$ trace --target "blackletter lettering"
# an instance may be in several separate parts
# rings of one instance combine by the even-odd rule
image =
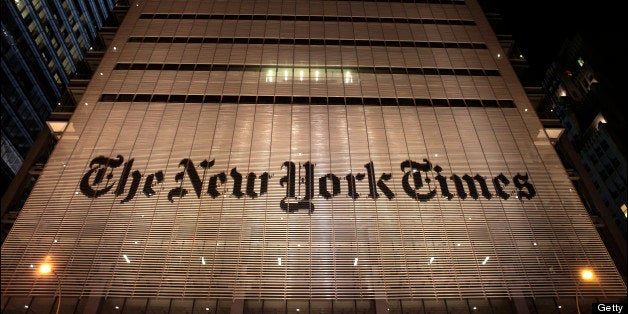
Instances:
[[[487,199],[491,199],[493,195],[490,192],[486,183],[486,179],[478,174],[477,174],[473,177],[480,185],[480,187],[482,192],[482,196],[483,196]]]
[[[153,180],[156,178],[157,179],[157,183],[162,183],[164,178],[163,171],[159,171],[154,174],[151,174],[147,176],[143,191],[143,192],[146,196],[150,197],[155,194],[155,192],[152,188],[153,184]]]
[[[121,199],[121,203],[124,203],[130,201],[135,195],[138,189],[140,181],[142,176],[140,172],[136,170],[132,172],[131,177],[132,175],[132,180],[131,187],[130,187],[128,195],[122,200]]]
[[[200,198],[202,191],[202,182],[193,163],[190,159],[184,159],[180,162],[179,166],[185,165],[186,167],[186,171],[195,191],[197,198]]]
[[[195,167],[193,163],[190,159],[182,159],[179,164],[179,167],[184,166],[185,170],[176,174],[175,177],[175,182],[179,182],[183,180],[184,174],[186,171],[189,177],[193,187],[198,199],[200,197],[202,189],[202,183],[197,172]],[[168,194],[168,200],[173,203],[173,196],[184,197],[189,192],[184,188],[180,186],[172,189]]]
[[[133,164],[134,160],[135,159],[130,159],[129,161],[124,164],[124,167],[117,187],[114,193],[114,195],[118,196],[124,193],[125,186]]]
[[[449,190],[445,177],[441,175],[441,173],[443,169],[438,165],[436,165],[433,169],[437,172],[437,176],[435,178],[439,183],[443,197],[445,197],[449,200],[453,199],[453,195]]]
[[[236,168],[233,168],[230,173],[230,175],[233,179],[234,180],[233,189],[232,195],[237,196],[235,197],[240,198],[244,196],[244,192],[243,194],[241,190],[242,182],[242,175],[238,172],[237,172]]]
[[[286,187],[286,197],[293,198],[295,197],[295,165],[292,161],[287,161],[283,163],[282,168],[286,166],[286,169],[287,175],[281,178],[280,181],[280,186],[284,186],[285,183]]]
[[[305,172],[306,170],[305,181],[305,195],[304,200],[311,200],[314,196],[314,164],[309,162],[304,163]]]
[[[331,173],[319,178],[319,194],[323,196],[325,199],[329,199],[336,195],[340,194],[340,179],[335,175]],[[327,188],[327,179],[330,179],[332,182],[332,192],[331,194]]]
[[[382,173],[382,174],[377,182],[377,186],[384,194],[389,200],[394,198],[395,195],[388,187],[384,182],[390,180],[393,176],[389,173]]]
[[[405,173],[402,179],[402,185],[406,193],[411,197],[417,200],[424,202],[429,200],[433,198],[436,194],[436,190],[434,189],[425,194],[421,194],[416,192],[423,186],[423,181],[421,176],[420,171],[426,172],[432,169],[431,163],[426,159],[422,159],[426,162],[422,164],[409,160],[407,160],[401,163],[401,170],[404,171]],[[410,185],[409,180],[410,175],[413,179],[413,186]],[[406,172],[407,168],[411,170]]]
[[[368,179],[369,185],[369,190],[370,192],[368,196],[374,199],[380,198],[377,190],[378,187],[385,194],[388,199],[394,198],[394,194],[383,181],[391,180],[392,176],[390,173],[384,173],[380,176],[379,180],[375,181],[376,180],[375,176],[375,172],[373,163],[372,161],[364,165],[367,170]]]
[[[536,194],[535,187],[534,189],[533,185],[528,182],[528,177],[527,172],[524,176],[519,173],[518,172],[516,176],[514,176],[513,181],[518,190],[517,194],[520,200],[524,197],[528,199],[529,200],[535,196]],[[527,191],[528,192],[523,191],[524,187]]]
[[[210,161],[204,160],[199,164],[202,168],[206,170],[210,168],[215,164],[215,160],[213,159]]]
[[[501,173],[493,179],[493,183],[498,196],[505,200],[509,199],[510,195],[504,191],[504,187],[508,185],[511,182],[502,174],[504,173]]]
[[[443,197],[450,201],[455,195],[464,200],[468,197],[478,200],[480,196],[491,200],[493,196],[487,185],[486,178],[477,173],[473,176],[466,174],[460,176],[454,173],[448,178],[443,175],[443,168],[437,164],[433,167],[429,159],[423,159],[423,164],[408,159],[400,163],[402,174],[401,184],[406,194],[416,200],[426,202],[437,196],[437,188],[431,186],[433,180],[438,183]],[[239,199],[246,197],[254,199],[268,193],[268,186],[271,176],[267,171],[260,175],[250,172],[244,175],[238,172],[237,167],[233,167],[228,174],[224,171],[210,176],[207,171],[215,165],[215,160],[204,160],[198,165],[203,168],[202,179],[191,159],[181,159],[178,167],[184,167],[183,171],[177,172],[174,178],[179,185],[168,192],[168,200],[172,203],[174,197],[185,197],[189,191],[185,188],[182,181],[188,177],[198,199],[203,193],[204,178],[209,177],[206,193],[215,199],[229,189],[225,185],[229,175],[233,181],[233,189],[231,194]],[[280,209],[290,213],[303,209],[310,213],[314,211],[313,199],[318,195],[325,199],[331,199],[341,194],[341,178],[330,172],[318,179],[318,194],[315,194],[314,163],[307,161],[302,166],[286,160],[280,168],[286,170],[286,175],[279,180],[281,187],[285,188],[285,196],[280,202]],[[133,169],[134,159],[132,158],[125,162],[123,156],[119,155],[114,159],[101,156],[91,159],[90,168],[82,177],[80,183],[80,191],[89,198],[97,198],[111,191],[115,185],[114,196],[126,195],[120,203],[130,202],[136,195],[143,176],[141,172]],[[377,200],[382,192],[390,201],[396,195],[388,186],[392,173],[383,173],[377,178],[373,160],[363,165],[367,173],[346,174],[348,192],[346,195],[354,201],[360,197],[357,188],[357,182],[367,180],[369,192],[368,197]],[[508,200],[513,192],[508,193],[506,189],[512,181],[516,188],[514,192],[518,199],[533,199],[537,193],[527,174],[518,173],[513,177],[507,177],[501,173],[491,179],[497,196],[504,200]],[[164,171],[157,171],[146,176],[142,191],[147,197],[151,197],[156,193],[153,187],[159,183],[164,184]],[[113,181],[113,169],[123,166],[119,180]],[[454,181],[455,193],[448,186],[449,180]],[[427,174],[432,170],[436,172],[435,176]],[[130,177],[129,191],[125,190]],[[301,166],[306,174],[301,176]],[[259,178],[259,190],[255,189]]]
[[[221,185],[225,183],[227,179],[226,174],[223,172],[220,173],[211,177],[209,181],[207,193],[211,195],[212,198],[216,198],[222,194],[217,190],[217,180],[219,180]]]
[[[95,190],[91,187],[102,183],[103,179],[108,168],[114,169],[120,166],[123,162],[124,158],[118,154],[117,159],[113,159],[102,156],[94,158],[90,163],[91,168],[82,178],[80,182],[80,191],[86,196],[90,198],[96,198],[106,193],[112,189],[114,183],[107,185],[113,176],[112,169],[107,176],[107,183],[103,189]],[[89,182],[91,177],[96,171],[96,175],[93,182]],[[93,167],[94,165],[98,165],[98,167]]]
[[[308,163],[305,165],[311,165],[310,175],[308,178],[308,169],[306,166],[306,198],[303,200],[297,200],[295,196],[296,177],[295,172],[296,165],[291,161],[287,161],[282,164],[282,168],[286,168],[287,175],[280,179],[280,184],[282,187],[286,184],[286,195],[280,202],[280,208],[284,211],[291,213],[296,211],[300,209],[308,209],[310,214],[314,209],[314,207],[307,197],[307,189],[308,185],[307,181],[313,176],[313,165]],[[313,186],[312,188],[312,194],[313,192]]]
[[[453,180],[456,188],[457,194],[463,200],[467,198],[467,194],[463,186],[461,178],[457,175],[455,174],[451,176],[450,179]]]
[[[208,185],[207,193],[213,198],[215,198],[221,195],[221,193],[217,191],[217,182],[219,179],[221,184],[223,184],[227,181],[226,174],[222,172],[218,174],[210,177]],[[216,160],[213,159],[210,161],[205,160],[199,164],[204,169],[204,173],[209,169],[214,166]]]
[[[251,197],[252,198],[257,198],[259,194],[254,191],[254,187],[255,181],[257,177],[255,173],[252,172],[247,175],[247,185],[246,192],[247,196]],[[269,174],[265,172],[260,176],[260,191],[259,195],[264,195],[267,191]]]
[[[358,174],[354,176],[353,174],[347,174],[346,177],[348,188],[348,196],[352,198],[352,199],[356,199],[359,197],[359,193],[357,192],[356,185],[356,178],[359,182],[365,178],[365,174],[359,173]]]
[[[478,182],[480,185],[480,189],[481,187],[482,194],[485,198],[490,199],[492,198],[492,195],[488,190],[485,179],[478,174],[475,175],[477,176],[472,177],[467,174],[466,174],[461,178],[466,181],[467,185],[469,188],[469,194],[472,198],[477,200],[479,197],[477,189],[474,180]]]

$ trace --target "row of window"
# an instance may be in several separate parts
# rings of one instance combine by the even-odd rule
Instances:
[[[470,298],[452,299],[445,298],[437,299],[418,298],[412,299],[389,299],[382,301],[367,298],[353,299],[312,299],[308,300],[296,299],[243,299],[241,305],[230,299],[145,297],[101,297],[102,313],[175,313],[228,313],[233,308],[241,308],[246,313],[293,313],[302,311],[306,313],[376,313],[377,302],[383,302],[390,313],[516,313],[519,300],[536,313],[543,312],[560,312],[556,309],[566,312],[576,308],[575,299],[544,297],[522,297],[516,301],[511,298],[503,298],[493,297],[484,299],[478,298],[474,299]],[[24,312],[25,303],[29,305],[28,312],[35,313],[51,313],[56,305],[55,298],[42,296],[23,298],[8,296],[5,309],[7,313]],[[64,297],[64,309],[78,313],[86,307],[91,298]],[[591,304],[595,302],[603,302],[610,303],[608,298],[586,296],[579,301],[583,304]],[[618,298],[616,302],[623,301]]]
[[[349,71],[356,73],[377,74],[403,74],[426,75],[449,75],[472,76],[500,76],[499,71],[490,69],[486,70],[480,69],[457,69],[435,68],[417,68],[395,67],[353,67],[325,66],[325,69],[329,69]],[[231,64],[178,64],[138,63],[117,63],[114,70],[163,70],[186,71],[248,71],[263,72],[261,71],[276,69],[276,65],[253,65]]]
[[[320,39],[298,38],[229,38],[207,37],[182,37],[150,36],[146,37],[132,36],[128,38],[128,42],[161,43],[209,43],[242,44],[275,44],[298,45],[335,45],[358,46],[378,46],[401,47],[418,47],[441,48],[487,49],[486,45],[482,43],[458,42],[435,42],[423,41],[419,42],[411,41],[381,40],[360,40]]]
[[[255,104],[285,104],[308,105],[344,105],[403,106],[454,107],[482,107],[505,108],[515,108],[513,100],[505,99],[496,100],[486,99],[440,99],[418,98],[386,98],[364,97],[334,97],[280,96],[214,95],[155,94],[102,94],[99,101],[108,102],[157,102],[180,103],[232,103]]]
[[[460,25],[476,25],[475,21],[469,20],[441,19],[417,18],[383,17],[344,16],[332,16],[284,15],[254,15],[248,14],[244,15],[230,14],[193,14],[141,14],[139,19],[206,19],[229,20],[274,20],[297,21],[316,21],[339,22],[362,22],[387,23],[431,24]]]

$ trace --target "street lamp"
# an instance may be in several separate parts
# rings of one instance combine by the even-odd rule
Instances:
[[[576,285],[576,303],[577,313],[580,314],[579,299],[578,300],[579,290],[579,286],[581,281],[584,282],[590,282],[595,280],[595,273],[590,269],[584,269],[580,271],[580,277]]]
[[[61,298],[62,297],[61,290],[61,281],[58,274],[54,271],[53,265],[51,261],[51,257],[47,255],[43,263],[39,266],[37,271],[41,275],[46,275],[53,274],[55,277],[57,282],[57,286],[58,298],[56,312],[54,313],[58,314],[60,312]]]

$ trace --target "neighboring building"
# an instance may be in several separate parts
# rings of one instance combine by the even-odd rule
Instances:
[[[622,72],[613,69],[623,56],[613,55],[613,29],[600,27],[589,29],[582,34],[570,37],[552,59],[556,60],[549,68],[544,78],[530,70],[524,55],[518,48],[510,32],[508,21],[503,19],[493,0],[481,0],[481,4],[489,21],[524,88],[532,105],[537,111],[545,130],[563,162],[574,185],[625,281],[627,272],[626,215],[626,147],[620,136],[627,133],[625,115],[620,108],[623,99],[620,91],[627,83]],[[611,127],[603,116],[612,116]],[[597,126],[602,121],[602,129]]]
[[[19,169],[30,148],[36,140],[39,132],[46,127],[46,119],[60,101],[64,91],[75,73],[79,72],[87,53],[97,39],[98,30],[103,26],[116,1],[112,0],[88,1],[42,1],[2,0],[0,13],[2,18],[1,52],[2,56],[1,76],[2,102],[2,156],[1,171],[3,192]]]
[[[546,117],[552,115],[559,118],[565,130],[564,135],[558,142],[556,147],[569,170],[575,186],[583,197],[587,209],[600,229],[602,235],[622,274],[626,276],[627,243],[626,238],[626,207],[627,199],[626,186],[627,174],[625,137],[628,132],[624,106],[625,100],[623,96],[626,80],[617,69],[620,58],[609,57],[614,47],[611,41],[605,42],[588,34],[580,34],[569,38],[565,43],[556,60],[547,72],[543,85],[547,96],[542,100],[539,112]]]
[[[2,108],[1,117],[1,135],[0,192],[2,196],[2,240],[23,203],[24,195],[28,193],[56,140],[53,133],[66,124],[77,99],[82,98],[80,80],[88,82],[109,39],[119,16],[120,7],[115,0],[84,1],[47,1],[1,0],[0,11],[2,21],[0,83]],[[54,110],[58,115],[51,121],[47,121]]]
[[[395,313],[443,312],[458,313],[528,313],[588,310],[593,302],[625,302],[626,287],[602,242],[496,36],[476,0],[356,1],[261,1],[150,0],[134,2],[100,64],[1,250],[2,311],[8,313],[23,311],[50,312],[59,304],[63,312],[108,313],[168,312]],[[39,275],[35,270],[43,261],[53,263],[56,277]],[[594,271],[594,281],[584,281],[579,275],[584,268]]]

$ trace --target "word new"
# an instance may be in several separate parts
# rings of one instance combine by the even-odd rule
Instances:
[[[537,194],[534,186],[529,182],[527,174],[518,173],[510,179],[501,173],[489,180],[477,173],[473,176],[452,174],[447,177],[443,175],[443,169],[438,165],[433,165],[428,159],[423,159],[423,163],[407,160],[400,163],[401,184],[406,196],[421,202],[426,202],[437,196],[437,186],[442,197],[451,200],[456,196],[463,200],[469,197],[476,200],[480,198],[491,199],[495,196],[504,200],[510,199],[511,195],[505,191],[510,184],[514,185],[517,199],[531,199]],[[178,186],[169,190],[167,197],[170,202],[174,202],[174,197],[185,197],[190,191],[183,187],[183,181],[187,177],[197,198],[206,195],[215,198],[222,196],[229,184],[231,194],[237,198],[256,198],[267,193],[271,176],[267,171],[259,175],[252,172],[245,175],[241,173],[235,167],[228,172],[208,173],[215,164],[215,160],[204,160],[196,166],[191,159],[181,159],[179,166],[184,170],[174,175],[174,181]],[[80,182],[80,191],[89,198],[97,198],[113,190],[115,196],[127,195],[119,202],[128,202],[135,197],[144,177],[142,193],[149,198],[156,194],[154,187],[158,184],[163,184],[166,179],[162,170],[145,176],[137,170],[132,171],[134,159],[130,159],[125,163],[123,156],[119,155],[115,158],[101,156],[94,158],[90,163],[90,170],[84,174]],[[298,165],[291,161],[285,161],[280,168],[286,174],[279,179],[279,185],[285,189],[285,196],[280,202],[280,208],[285,211],[292,212],[302,209],[314,212],[313,199],[318,196],[329,199],[339,196],[341,192],[341,177],[330,172],[316,179],[314,174],[316,165],[308,161],[302,165]],[[393,173],[382,173],[378,176],[372,161],[363,165],[365,173],[349,173],[343,176],[346,192],[346,196],[354,200],[364,196],[358,192],[358,186],[369,187],[367,198],[378,199],[383,194],[389,201],[397,196],[390,186]],[[114,180],[114,170],[122,166],[122,170],[118,178]],[[494,189],[495,194],[491,193],[489,185]],[[254,188],[259,180],[259,190]],[[202,182],[201,178],[208,178],[207,182]],[[316,194],[316,183],[318,183],[318,194]],[[304,192],[297,195],[297,189]]]

